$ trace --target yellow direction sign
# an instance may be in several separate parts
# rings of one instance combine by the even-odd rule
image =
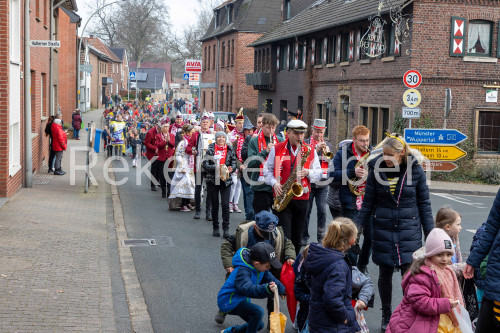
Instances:
[[[420,151],[427,158],[432,161],[455,161],[467,155],[465,151],[457,147],[453,146],[431,145],[411,145],[411,147]]]
[[[410,108],[416,108],[421,103],[422,97],[420,93],[417,89],[407,89],[403,95],[403,101],[406,106]]]

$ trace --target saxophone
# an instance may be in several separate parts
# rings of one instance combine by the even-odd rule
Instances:
[[[299,197],[303,195],[303,187],[301,183],[296,181],[297,167],[295,167],[289,177],[283,185],[281,195],[275,198],[272,207],[275,211],[280,212],[284,210],[294,196]],[[302,169],[306,162],[311,152],[311,148],[307,146],[307,152],[303,154],[300,163]],[[302,142],[299,146],[299,151],[302,151]]]
[[[361,185],[365,184],[366,180],[366,178],[362,178],[354,177],[348,181],[348,185],[350,192],[356,196],[362,196],[365,194],[365,190],[360,188]],[[362,166],[366,167],[366,163],[370,155],[370,154],[374,154],[379,153],[382,147],[383,143],[383,141],[382,141],[374,148],[370,150],[368,148],[368,153],[361,157],[357,163],[356,162],[355,168],[358,167]]]

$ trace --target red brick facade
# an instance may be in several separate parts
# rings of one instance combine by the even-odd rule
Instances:
[[[480,112],[492,112],[500,114],[500,103],[485,103],[486,85],[494,86],[499,85],[500,69],[498,65],[498,28],[500,16],[499,2],[495,0],[476,2],[465,0],[416,0],[405,9],[406,13],[413,14],[413,29],[410,43],[403,44],[401,54],[386,54],[382,57],[371,59],[329,61],[320,65],[311,66],[312,40],[316,39],[316,46],[326,37],[330,38],[342,33],[343,39],[351,31],[365,33],[368,27],[368,19],[305,36],[298,36],[299,41],[307,43],[307,64],[305,70],[287,69],[277,70],[277,45],[295,44],[295,40],[284,40],[278,43],[258,46],[254,50],[272,49],[270,69],[274,88],[259,90],[258,105],[266,105],[267,100],[272,100],[272,112],[283,118],[282,107],[284,101],[291,112],[298,108],[299,96],[303,96],[304,118],[310,125],[315,117],[326,118],[324,102],[328,97],[333,102],[329,115],[329,139],[334,144],[349,137],[353,127],[363,123],[371,129],[374,138],[372,143],[381,142],[383,129],[392,129],[395,115],[405,106],[402,97],[406,88],[402,81],[404,73],[411,69],[419,70],[423,77],[423,84],[418,88],[423,98],[419,107],[425,115],[429,117],[436,128],[441,128],[443,124],[445,88],[451,88],[453,97],[450,116],[447,122],[447,128],[456,128],[467,134],[470,126],[474,129],[474,138],[469,139],[476,140],[479,132]],[[450,52],[452,15],[464,18],[468,21],[481,20],[491,23],[491,57],[451,57]],[[350,98],[349,114],[343,112],[341,102],[346,97]],[[385,29],[390,31],[391,23],[389,16],[383,16],[388,23]],[[387,30],[386,37],[390,41],[390,35]],[[499,120],[495,126],[500,126]]]
[[[200,80],[202,85],[201,94],[201,109],[234,112],[238,110],[242,107],[246,109],[258,109],[257,101],[258,93],[250,86],[246,85],[245,74],[253,71],[254,58],[253,53],[253,49],[246,47],[263,34],[253,33],[233,32],[219,37],[219,47],[217,50],[217,40],[214,38],[202,43],[203,67],[203,73]],[[207,84],[211,84],[213,88],[202,88]],[[219,80],[217,84],[217,67],[219,71]]]

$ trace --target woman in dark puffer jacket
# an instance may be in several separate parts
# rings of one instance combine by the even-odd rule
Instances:
[[[379,266],[379,276],[378,285],[382,306],[382,332],[384,332],[391,317],[392,283],[392,277],[395,270],[401,270],[402,276],[411,265],[413,252],[422,247],[422,228],[426,237],[434,226],[428,187],[425,174],[417,159],[422,159],[421,154],[417,151],[410,149],[405,141],[397,134],[392,134],[385,139],[382,147],[383,153],[377,156],[371,156],[368,162],[369,170],[364,198],[362,207],[357,218],[358,225],[370,223],[370,217],[372,217],[373,234],[373,262]]]

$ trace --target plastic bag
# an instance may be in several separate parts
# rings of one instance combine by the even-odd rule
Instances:
[[[282,313],[280,313],[279,308],[279,297],[277,287],[274,292],[274,312],[271,313],[270,318],[270,333],[283,333],[285,332],[287,317]]]
[[[369,331],[363,312],[363,310],[358,308],[354,308],[354,309],[356,316],[356,320],[358,324],[361,329],[358,333],[369,333]]]
[[[464,333],[474,333],[473,329],[472,331],[472,326],[468,311],[460,304],[459,303],[460,313],[456,310],[456,306],[453,310],[459,324],[460,330]]]
[[[470,319],[473,320],[478,317],[479,311],[478,301],[477,296],[475,285],[475,279],[463,279],[462,288],[462,292],[464,300],[465,306],[469,314]]]
[[[440,317],[437,333],[460,333],[460,328],[454,326],[452,321],[449,315],[447,314],[441,314]]]
[[[294,293],[294,289],[295,275],[293,269],[286,261],[283,265],[280,277],[280,280],[285,287],[286,291],[286,295],[287,305],[292,322],[295,322],[295,317],[297,306],[297,302]]]

